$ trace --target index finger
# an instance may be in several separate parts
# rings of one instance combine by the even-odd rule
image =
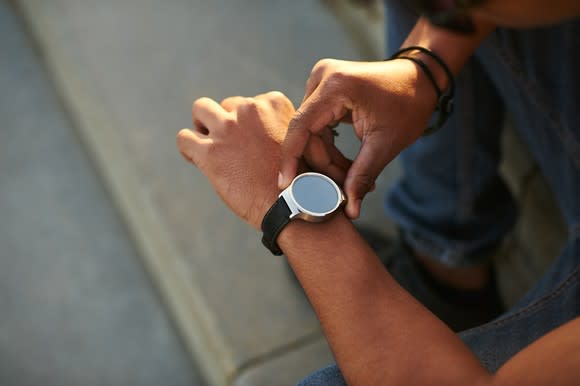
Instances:
[[[331,101],[325,100],[316,93],[310,96],[299,108],[290,123],[288,129],[284,142],[282,144],[282,154],[278,187],[282,189],[288,186],[296,175],[299,163],[305,150],[311,134],[321,132],[334,118],[333,108]]]

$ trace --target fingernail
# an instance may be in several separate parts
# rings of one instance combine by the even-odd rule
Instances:
[[[283,184],[284,180],[283,176],[281,172],[279,172],[278,175],[278,186],[281,190],[283,188]]]

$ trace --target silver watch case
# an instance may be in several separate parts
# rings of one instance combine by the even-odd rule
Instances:
[[[344,205],[346,201],[346,196],[340,187],[330,178],[322,174],[313,172],[308,172],[296,176],[290,185],[279,194],[279,197],[283,197],[291,212],[289,219],[301,219],[308,222],[322,222],[331,217],[333,213],[337,211],[340,207]],[[307,176],[307,175],[314,176],[321,178],[330,183],[335,190],[338,198],[336,203],[332,209],[326,212],[313,212],[304,208],[298,203],[293,194],[293,187],[295,182],[302,177]]]

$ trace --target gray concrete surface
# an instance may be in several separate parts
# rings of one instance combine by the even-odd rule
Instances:
[[[0,384],[8,386],[117,385],[202,385],[197,372],[192,367],[190,358],[179,340],[130,240],[127,230],[116,212],[102,183],[88,159],[65,113],[49,79],[6,1],[0,2]]]
[[[320,360],[315,358],[327,358],[329,349],[325,339],[321,337],[315,341],[304,345],[298,350],[288,351],[283,355],[270,357],[259,366],[253,366],[243,373],[236,380],[234,384],[236,386],[275,385],[295,385],[297,379],[301,379],[317,370],[321,368]],[[304,361],[305,358],[316,359],[311,361]],[[300,363],[300,368],[295,365]]]
[[[305,81],[313,64],[322,57],[357,58],[358,54],[342,27],[330,13],[316,1],[277,1],[127,0],[55,0],[51,1],[21,0],[19,4],[46,57],[53,74],[85,142],[90,149],[136,239],[141,252],[177,322],[184,338],[212,384],[230,384],[253,375],[257,385],[273,376],[258,373],[273,368],[266,361],[285,357],[286,379],[299,378],[308,369],[324,365],[332,360],[328,350],[311,350],[311,341],[322,338],[318,323],[308,304],[288,277],[283,260],[269,255],[259,242],[259,235],[241,223],[220,202],[202,175],[184,162],[176,152],[174,135],[179,128],[190,125],[190,104],[196,98],[204,95],[219,99],[231,95],[251,95],[273,89],[284,91],[296,102],[301,99]],[[369,219],[382,213],[381,185],[365,208]],[[380,180],[386,182],[397,172],[394,167]]]

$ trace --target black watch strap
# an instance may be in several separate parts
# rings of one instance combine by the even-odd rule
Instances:
[[[290,217],[291,211],[283,197],[279,197],[278,199],[269,210],[264,217],[261,226],[263,234],[262,241],[263,245],[270,250],[273,254],[278,256],[283,254],[276,241],[279,234],[282,230],[290,221]]]

